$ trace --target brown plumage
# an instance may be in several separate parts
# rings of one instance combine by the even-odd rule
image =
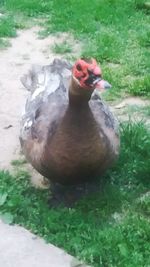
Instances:
[[[106,104],[104,103],[96,92],[95,87],[101,88],[110,85],[101,79],[101,70],[94,61],[80,60],[75,64],[72,73],[70,64],[65,61],[59,60],[55,60],[51,65],[43,67],[35,67],[26,75],[22,79],[23,83],[31,92],[26,104],[25,113],[22,119],[20,138],[23,151],[27,159],[38,172],[52,181],[65,185],[70,185],[92,180],[96,177],[102,175],[106,169],[110,167],[118,155],[119,149],[119,143],[118,126],[116,120]]]

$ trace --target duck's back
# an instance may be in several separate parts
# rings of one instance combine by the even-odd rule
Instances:
[[[112,114],[106,104],[102,102],[98,95],[94,93],[89,103],[86,108],[80,107],[70,107],[68,97],[68,90],[71,74],[71,65],[64,61],[56,60],[50,65],[45,67],[35,67],[28,75],[24,77],[22,82],[28,87],[31,92],[26,104],[25,111],[22,121],[21,133],[20,138],[23,150],[27,158],[34,167],[43,175],[52,180],[65,184],[73,183],[91,179],[95,176],[100,174],[111,164],[118,154],[119,143],[117,122]]]
[[[21,123],[20,140],[23,151],[29,161],[34,167],[40,171],[40,160],[42,159],[44,147],[46,146],[47,136],[53,135],[57,124],[59,124],[59,122],[63,116],[68,105],[68,92],[67,90],[69,83],[71,75],[71,70],[72,66],[68,62],[56,59],[49,65],[45,66],[33,66],[31,70],[25,75],[21,79],[22,83],[26,89],[30,91],[26,103],[25,108],[23,112]]]

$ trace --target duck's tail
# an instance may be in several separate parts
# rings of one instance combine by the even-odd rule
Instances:
[[[20,80],[25,88],[32,93],[36,90],[36,88],[40,87],[41,85],[46,87],[47,84],[51,75],[58,74],[56,75],[66,76],[64,70],[68,70],[70,71],[72,67],[71,64],[64,60],[58,59],[54,59],[54,61],[49,65],[45,66],[33,65],[31,70],[26,74],[22,76]],[[64,73],[65,75],[62,74]]]
[[[20,79],[24,87],[29,91],[34,92],[34,91],[37,87],[40,81],[39,82],[39,78],[40,74],[43,74],[42,76],[44,75],[43,70],[43,67],[41,66],[35,65],[31,67],[33,68],[32,69],[28,71],[28,73],[22,76],[21,79]]]

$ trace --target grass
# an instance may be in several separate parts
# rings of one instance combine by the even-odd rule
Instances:
[[[9,13],[10,14],[3,14],[0,18],[0,36],[1,40],[5,37],[16,37],[17,35],[17,29],[22,29],[26,28],[26,24],[27,26],[31,26],[30,20],[29,19],[26,23],[26,17],[22,15],[19,14],[14,17],[14,16]],[[5,41],[6,43],[6,40]]]
[[[57,54],[71,53],[72,52],[72,48],[70,46],[67,42],[63,42],[59,44],[57,44],[55,43],[52,47],[52,51]]]
[[[0,38],[3,37],[16,37],[16,30],[14,21],[12,17],[10,16],[3,16],[1,17],[0,18]]]
[[[150,256],[149,238],[150,228],[149,220],[150,212],[149,208],[150,196],[147,192],[150,187],[150,182],[149,178],[150,172],[150,134],[143,123],[130,123],[121,125],[121,139],[122,143],[120,156],[117,163],[105,176],[106,183],[101,193],[95,194],[87,198],[83,199],[72,209],[65,208],[49,209],[48,204],[48,191],[41,191],[32,187],[29,181],[29,174],[20,169],[17,175],[13,177],[7,172],[0,171],[0,197],[1,215],[6,222],[11,223],[16,223],[24,226],[33,232],[43,237],[48,241],[64,249],[73,255],[85,261],[95,267],[134,267],[149,266]]]
[[[139,0],[129,0],[125,1],[121,0],[105,0],[95,1],[84,0],[54,1],[46,0],[34,1],[26,0],[22,1],[18,0],[5,0],[1,2],[0,7],[5,14],[10,13],[16,18],[20,14],[28,17],[29,18],[43,18],[44,35],[48,35],[57,32],[70,32],[78,39],[84,43],[83,48],[82,55],[95,57],[101,63],[104,70],[104,76],[109,78],[114,89],[109,91],[110,98],[121,96],[125,94],[137,95],[141,96],[150,97],[149,91],[150,81],[148,74],[150,69],[149,38],[150,34],[149,27],[149,1]],[[61,53],[66,53],[69,48],[59,47],[54,48]],[[118,68],[112,66],[118,63]],[[111,68],[109,63],[112,63]]]
[[[141,96],[146,95],[144,96],[150,97],[150,75],[147,75],[141,78],[139,78],[133,81],[134,82],[130,85],[129,89],[130,93],[136,96]]]
[[[17,173],[13,178],[8,172],[0,171],[0,217],[6,222],[20,224],[37,234],[43,237],[48,241],[63,248],[70,253],[95,267],[149,267],[150,253],[149,239],[150,227],[149,220],[150,212],[149,208],[150,200],[149,190],[150,186],[150,134],[143,122],[137,123],[130,122],[121,126],[121,152],[117,164],[103,177],[106,183],[101,193],[93,195],[80,201],[74,208],[70,209],[65,208],[49,209],[48,204],[49,191],[41,191],[32,187],[29,181],[29,174],[22,169],[22,160],[13,161],[12,164],[17,168]],[[150,98],[150,80],[149,73],[150,65],[149,42],[150,38],[149,23],[149,2],[142,0],[92,0],[66,0],[62,1],[46,0],[22,0],[0,0],[0,12],[4,13],[0,18],[0,46],[4,46],[6,37],[16,37],[17,31],[33,24],[28,22],[35,19],[37,24],[39,18],[43,18],[43,24],[40,19],[38,23],[44,27],[43,36],[60,32],[69,32],[83,44],[82,55],[95,57],[102,65],[104,76],[113,86],[106,97],[112,99],[128,94]],[[66,43],[53,47],[56,53],[71,53],[70,48]],[[141,111],[149,117],[149,107]]]
[[[0,49],[5,49],[5,48],[10,46],[10,42],[8,40],[1,38],[0,39]]]
[[[128,114],[130,118],[133,114],[135,114],[139,117],[141,114],[142,116],[142,118],[146,120],[148,118],[150,118],[150,105],[141,106],[137,105],[127,105],[123,110],[121,114]]]
[[[23,159],[12,160],[11,163],[13,166],[18,166],[16,167],[21,166],[26,163],[27,163],[26,159],[23,158]]]

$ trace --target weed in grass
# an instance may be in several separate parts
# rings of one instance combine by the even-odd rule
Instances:
[[[150,134],[145,125],[142,123],[135,123],[123,124],[121,128],[121,151],[119,159],[112,169],[108,171],[104,178],[107,181],[105,186],[101,192],[87,197],[79,202],[71,209],[63,208],[49,209],[47,202],[49,193],[48,190],[42,191],[35,189],[30,185],[28,173],[21,171],[13,179],[8,172],[0,171],[0,186],[1,212],[9,223],[13,222],[24,226],[40,236],[44,237],[47,241],[59,246],[78,258],[83,260],[95,267],[101,267],[105,266],[112,267],[127,267],[148,266],[150,258],[149,259],[150,252],[149,241],[150,225],[148,220],[149,202],[149,194],[145,194],[150,184],[149,178],[150,170]],[[119,220],[116,219],[115,213],[119,214]]]
[[[46,38],[48,34],[46,30],[40,30],[38,33],[38,38],[41,39],[42,39]]]
[[[58,44],[55,43],[52,47],[52,51],[57,54],[61,54],[70,53],[72,52],[72,48],[70,46],[67,42],[63,42]]]
[[[12,160],[11,163],[13,166],[20,166],[27,163],[26,159],[18,159],[16,160]]]

